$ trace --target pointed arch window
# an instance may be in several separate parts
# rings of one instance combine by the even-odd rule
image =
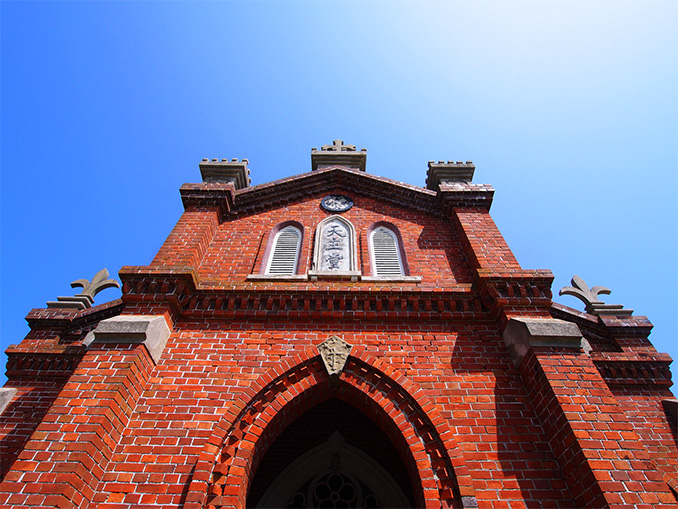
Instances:
[[[404,276],[405,272],[399,239],[395,232],[391,229],[385,226],[377,226],[370,234],[371,259],[374,276]]]
[[[300,229],[292,225],[288,225],[277,232],[273,240],[265,273],[271,275],[293,275],[297,273],[302,235]]]
[[[417,282],[422,281],[422,276],[411,275],[401,235],[397,227],[384,221],[373,224],[368,230],[366,239],[369,251],[371,270],[371,275],[362,277],[362,281],[384,281]]]

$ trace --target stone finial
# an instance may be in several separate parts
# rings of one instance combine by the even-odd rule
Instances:
[[[330,377],[338,377],[344,367],[349,354],[353,347],[341,338],[335,335],[326,340],[318,346],[324,364]]]
[[[108,279],[109,274],[106,268],[104,268],[97,273],[91,281],[91,282],[86,279],[79,279],[71,283],[72,288],[80,287],[84,289],[77,295],[85,295],[91,297],[92,299],[102,290],[113,287],[119,288],[120,286],[119,281],[112,279]]]
[[[461,161],[453,162],[455,161],[429,161],[427,175],[426,184],[427,188],[436,191],[440,190],[440,184],[451,184],[456,183],[467,184],[471,182],[474,174],[475,168],[474,164],[470,161],[463,162]]]
[[[558,295],[570,295],[578,298],[585,304],[587,313],[599,316],[602,315],[613,315],[628,316],[633,313],[633,309],[624,309],[623,305],[619,304],[606,304],[598,298],[599,294],[609,295],[612,291],[607,288],[602,286],[595,286],[590,289],[583,279],[576,275],[574,275],[571,281],[572,287],[562,287]]]
[[[250,172],[248,165],[248,159],[243,159],[239,162],[237,158],[229,159],[223,159],[220,161],[216,159],[209,160],[204,158],[199,165],[203,182],[233,183],[236,189],[240,189],[249,187],[251,180],[249,176]]]
[[[108,279],[109,273],[105,267],[95,275],[91,281],[84,279],[79,279],[71,283],[72,288],[80,287],[84,289],[80,293],[74,296],[61,296],[57,297],[57,301],[48,301],[47,306],[53,308],[65,308],[74,309],[79,311],[91,307],[94,301],[94,297],[100,292],[105,289],[114,287],[120,288],[119,281],[112,279]]]
[[[357,152],[355,145],[345,145],[342,140],[335,140],[332,145],[323,145],[320,150],[313,148],[311,153],[312,165],[312,171],[332,166],[341,166],[366,171],[366,149],[362,149]]]

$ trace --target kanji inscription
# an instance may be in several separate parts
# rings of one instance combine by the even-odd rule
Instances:
[[[320,263],[319,270],[324,272],[329,271],[343,272],[351,270],[350,257],[350,232],[347,226],[338,220],[333,220],[325,225],[322,230],[320,244]]]

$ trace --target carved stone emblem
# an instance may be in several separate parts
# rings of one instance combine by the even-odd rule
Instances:
[[[329,195],[322,199],[321,203],[321,207],[325,210],[331,212],[343,212],[349,210],[353,206],[353,202],[351,198],[344,195]]]
[[[595,286],[590,289],[581,277],[574,275],[571,281],[572,287],[564,287],[560,290],[559,295],[570,295],[579,299],[585,304],[587,313],[597,315],[612,315],[627,316],[633,313],[633,309],[624,309],[623,305],[619,304],[606,304],[597,297],[600,294],[608,295],[612,292],[608,288],[601,286]]]
[[[325,366],[330,376],[339,375],[343,369],[349,354],[353,347],[341,338],[335,335],[329,338],[319,345],[318,347]]]
[[[57,301],[48,301],[46,306],[56,308],[63,308],[74,309],[80,311],[91,307],[94,301],[94,297],[102,290],[113,287],[120,288],[119,282],[113,279],[108,279],[109,274],[105,267],[95,275],[91,282],[86,279],[79,279],[71,283],[71,287],[82,287],[83,289],[81,293],[74,296],[61,296],[57,297]]]
[[[108,279],[109,274],[106,268],[104,268],[95,275],[91,282],[86,279],[79,279],[71,283],[71,288],[79,287],[84,288],[79,295],[84,295],[93,298],[102,290],[113,287],[117,288],[121,287],[118,281],[113,279]]]

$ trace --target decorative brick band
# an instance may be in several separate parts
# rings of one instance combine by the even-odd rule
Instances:
[[[13,379],[22,377],[39,378],[56,378],[69,377],[78,365],[84,354],[84,350],[79,354],[51,353],[14,353],[8,352],[7,370],[6,371],[8,378]]]
[[[467,319],[488,310],[482,304],[480,298],[467,287],[445,292],[441,291],[412,290],[405,292],[391,289],[377,292],[370,288],[360,291],[342,291],[330,292],[309,287],[297,290],[281,287],[270,289],[253,285],[242,289],[197,289],[194,283],[182,275],[178,277],[174,274],[163,275],[153,274],[148,276],[125,274],[121,273],[123,280],[123,300],[126,304],[143,303],[167,304],[174,313],[187,317],[207,318],[270,319],[278,317],[285,319],[336,318],[338,311],[344,319],[365,319],[376,318],[411,319],[415,320],[428,319],[438,320]]]
[[[372,414],[400,451],[410,459],[406,463],[411,479],[415,481],[418,506],[438,505],[442,502],[460,507],[477,507],[473,486],[451,431],[427,396],[396,370],[361,351],[349,357],[335,390],[316,351],[307,351],[283,362],[263,376],[243,393],[250,400],[236,402],[216,430],[199,459],[186,499],[185,508],[195,509],[205,507],[244,507],[250,478],[267,449],[281,431],[299,415],[322,401],[335,397]]]
[[[608,386],[656,386],[669,387],[673,385],[670,367],[672,360],[668,358],[652,358],[656,357],[669,357],[665,354],[645,355],[645,356],[609,353],[592,353],[591,357],[596,367]]]

